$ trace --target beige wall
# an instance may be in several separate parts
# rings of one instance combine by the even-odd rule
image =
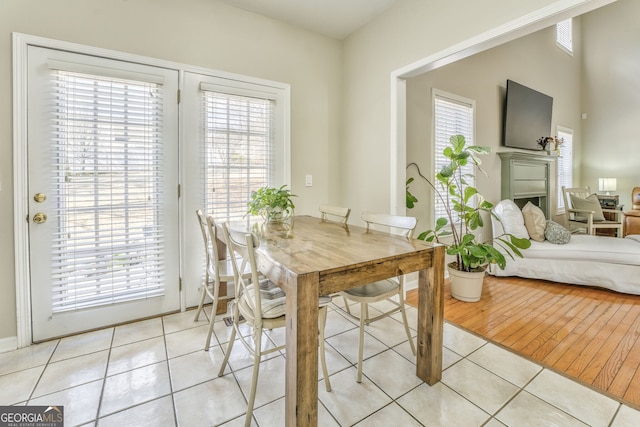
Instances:
[[[391,124],[390,117],[391,105],[390,76],[395,70],[422,59],[550,4],[553,0],[515,0],[507,2],[500,0],[469,1],[465,0],[432,1],[416,0],[405,0],[400,2],[389,11],[347,39],[344,44],[344,93],[343,170],[344,184],[343,201],[351,206],[355,219],[365,210],[378,210],[386,212],[390,211],[390,138]],[[403,188],[395,189],[402,192]]]
[[[599,177],[617,177],[617,193],[626,210],[631,208],[631,188],[640,185],[640,138],[638,128],[640,117],[640,54],[638,53],[640,4],[637,0],[619,0],[618,2],[590,13],[583,16],[583,41],[585,48],[584,59],[586,72],[583,78],[583,91],[586,95],[583,101],[583,111],[587,113],[587,119],[583,121],[583,144],[584,154],[582,160],[582,184],[597,190]]]
[[[126,52],[287,83],[291,85],[291,102],[292,190],[299,196],[296,202],[299,214],[316,212],[318,203],[337,202],[339,170],[334,162],[339,145],[339,126],[341,114],[341,42],[298,29],[291,26],[228,6],[218,0],[1,0],[0,5],[0,293],[0,338],[16,336],[16,319],[13,230],[12,101],[12,56],[11,33],[17,32]],[[313,187],[304,187],[304,174],[313,174]]]
[[[576,174],[579,170],[581,134],[580,130],[581,72],[580,37],[574,37],[574,56],[569,55],[556,46],[554,26],[548,28],[411,79],[407,83],[407,162],[417,162],[425,176],[433,176],[432,115],[432,88],[438,89],[476,101],[476,123],[475,144],[490,147],[491,153],[482,157],[482,166],[488,176],[477,174],[477,187],[487,200],[495,204],[501,199],[501,162],[497,152],[514,150],[502,146],[503,109],[506,90],[506,80],[510,79],[553,97],[553,111],[551,135],[555,135],[557,124],[574,130]],[[420,201],[411,213],[422,220],[424,228],[431,228],[431,196],[417,180],[411,188]],[[552,191],[551,211],[554,215],[556,192]],[[575,34],[580,34],[580,19],[574,21]]]

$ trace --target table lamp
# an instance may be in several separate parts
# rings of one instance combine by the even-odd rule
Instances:
[[[610,195],[610,191],[616,191],[616,187],[617,183],[616,178],[599,178],[599,191],[604,191],[606,195]]]

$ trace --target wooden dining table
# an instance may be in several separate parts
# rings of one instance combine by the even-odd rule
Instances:
[[[416,375],[431,386],[441,380],[442,368],[443,313],[444,299],[444,246],[394,235],[388,231],[369,231],[361,227],[323,220],[309,216],[294,216],[288,223],[255,225],[253,230],[260,236],[261,242],[256,254],[259,270],[282,288],[286,294],[286,350],[285,421],[287,426],[316,426],[318,421],[318,301],[319,295],[327,295],[380,280],[418,271],[418,314]]]

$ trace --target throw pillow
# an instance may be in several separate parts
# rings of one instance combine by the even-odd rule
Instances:
[[[529,235],[524,223],[524,219],[520,209],[511,199],[505,199],[500,202],[494,207],[493,212],[498,218],[503,228],[504,232],[515,236],[515,237],[528,239]]]
[[[550,219],[547,223],[544,235],[549,242],[555,244],[566,244],[570,241],[571,233],[566,228],[559,224],[551,220]]]
[[[522,212],[524,219],[525,226],[531,239],[538,241],[544,241],[545,239],[546,219],[543,211],[537,206],[530,202],[527,202],[525,206],[523,207]]]
[[[592,194],[585,198],[581,198],[574,195],[570,194],[571,205],[572,205],[574,209],[593,211],[594,212],[593,217],[593,221],[603,221],[605,220],[600,203],[598,199],[596,194]],[[586,220],[586,216],[579,214],[576,214],[576,219],[581,220]]]

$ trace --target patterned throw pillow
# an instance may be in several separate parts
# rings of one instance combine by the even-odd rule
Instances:
[[[557,244],[566,244],[570,241],[571,233],[566,228],[559,224],[549,219],[544,233],[546,238],[550,243]]]

